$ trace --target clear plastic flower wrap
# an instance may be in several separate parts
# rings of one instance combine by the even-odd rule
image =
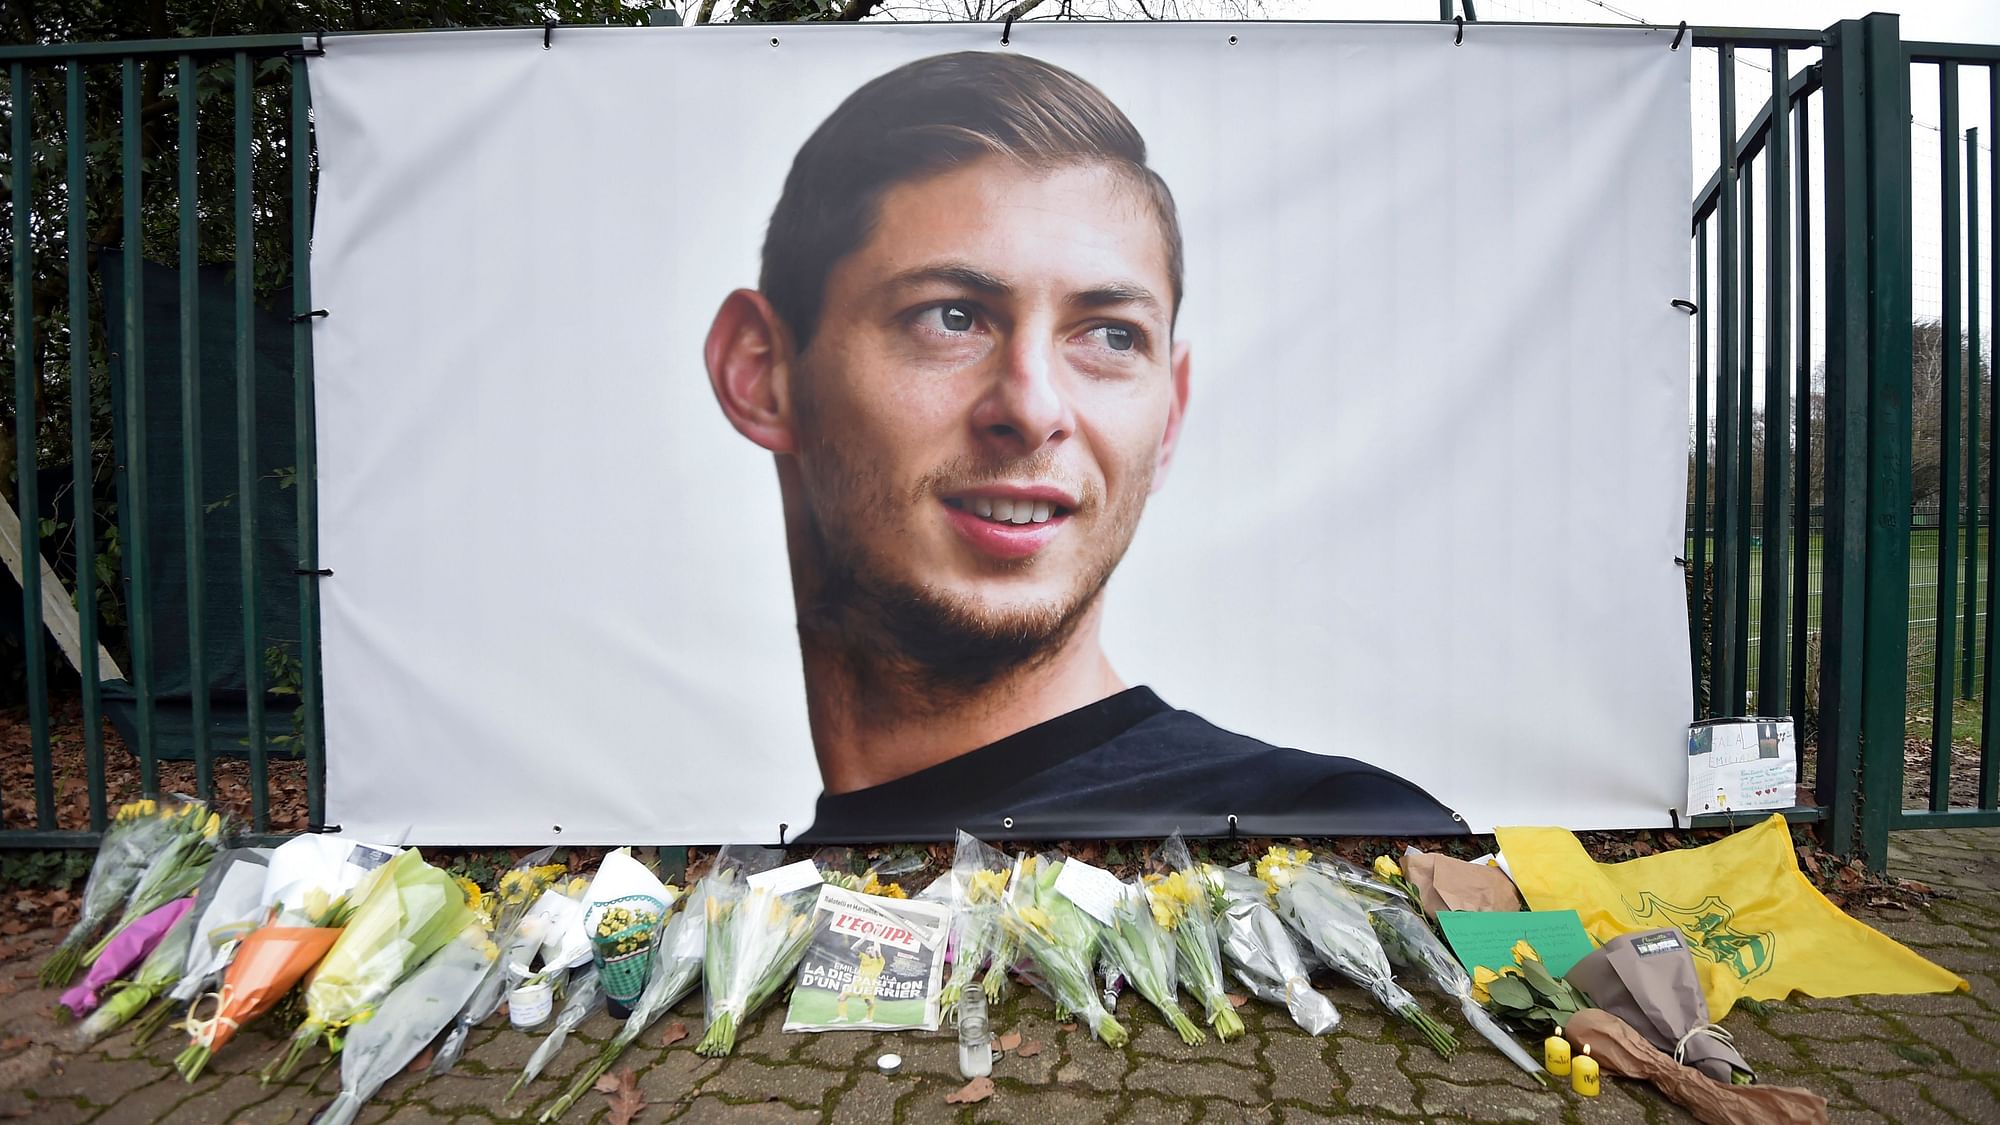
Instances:
[[[1145,878],[1146,891],[1156,918],[1172,935],[1175,946],[1175,968],[1179,980],[1202,1007],[1207,1021],[1224,1043],[1243,1035],[1245,1028],[1228,997],[1224,982],[1217,918],[1223,908],[1219,889],[1207,876],[1203,866],[1196,864],[1178,831],[1165,840],[1150,862],[1153,869]]]
[[[812,935],[811,917],[823,879],[809,861],[778,867],[781,850],[731,845],[722,850],[709,874],[704,877],[706,932],[703,971],[707,1028],[695,1050],[706,1058],[732,1054],[741,1024],[772,998],[791,979]]]
[[[1474,999],[1471,979],[1456,958],[1416,912],[1399,902],[1371,903],[1367,908],[1369,920],[1393,964],[1420,972],[1441,991],[1458,1001],[1461,1012],[1469,1025],[1527,1073],[1546,1086],[1550,1079],[1545,1069]]]
[[[520,933],[520,922],[540,893],[565,872],[562,866],[548,864],[555,848],[547,846],[523,857],[498,879],[490,898],[490,936],[497,953],[435,1052],[429,1074],[436,1075],[448,1073],[462,1056],[471,1030],[495,1014],[508,985],[507,968],[534,950],[521,948],[528,942]]]
[[[83,892],[78,918],[38,974],[41,986],[51,988],[67,986],[81,966],[84,952],[105,927],[113,922],[156,857],[157,850],[172,831],[173,806],[147,799],[120,805],[100,844]]]
[[[371,1017],[347,1030],[341,1057],[341,1089],[314,1125],[352,1125],[370,1098],[391,1078],[405,1069],[424,1047],[450,1023],[494,963],[492,948],[483,926],[471,923],[390,991],[374,1009]]]
[[[121,933],[163,906],[189,897],[195,890],[221,848],[226,826],[223,817],[197,800],[181,803],[167,819],[169,828],[164,838],[156,843],[156,854],[125,902],[121,919],[83,956],[82,964],[91,966],[115,942]]]
[[[1061,857],[1025,855],[1016,860],[1002,915],[1004,927],[1034,964],[1036,981],[1060,1010],[1084,1021],[1093,1034],[1109,1046],[1123,1046],[1130,1035],[1104,1005],[1093,978],[1103,926],[1054,888],[1065,861]]]
[[[1217,920],[1222,953],[1230,971],[1252,996],[1286,1009],[1296,1025],[1315,1037],[1332,1033],[1341,1021],[1333,1002],[1310,985],[1310,969],[1299,938],[1286,927],[1271,908],[1267,886],[1249,873],[1211,869],[1206,873],[1212,885],[1219,889],[1225,907]]]
[[[80,1048],[93,1043],[130,1021],[177,981],[181,973],[193,926],[192,901],[184,900],[189,902],[128,979],[116,981],[104,991],[101,1003],[77,1029],[73,1041]],[[168,904],[161,912],[171,912],[177,904]]]
[[[1157,1009],[1186,1045],[1197,1045],[1206,1041],[1206,1035],[1178,1005],[1176,982],[1177,950],[1172,932],[1157,916],[1144,886],[1129,882],[1113,906],[1111,924],[1106,928],[1102,940],[1122,976]]]
[[[588,964],[569,979],[563,1007],[558,1013],[551,1031],[537,1047],[502,1100],[507,1101],[524,1086],[531,1084],[561,1049],[571,1032],[579,1026],[599,1007],[603,995],[595,965]]]
[[[940,1002],[945,1011],[953,1012],[966,987],[984,987],[989,1002],[998,998],[1004,984],[1010,943],[1000,917],[1012,864],[1004,854],[963,831],[958,832],[953,868],[949,876],[953,956]]]
[[[1325,963],[1357,982],[1383,1005],[1414,1027],[1441,1056],[1450,1057],[1457,1043],[1447,1028],[1425,1012],[1412,995],[1394,980],[1390,962],[1369,920],[1365,904],[1332,875],[1309,865],[1310,853],[1274,846],[1257,864],[1257,874],[1271,890],[1279,917],[1301,935]]]
[[[655,951],[652,975],[619,1031],[573,1079],[560,1098],[540,1115],[542,1125],[557,1121],[613,1066],[624,1051],[701,982],[707,926],[705,886],[697,885],[685,898],[681,909],[668,920]]]

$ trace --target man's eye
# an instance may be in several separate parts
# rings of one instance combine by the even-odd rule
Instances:
[[[1132,350],[1138,344],[1138,334],[1131,328],[1114,325],[1105,325],[1092,330],[1099,335],[1104,345],[1114,351],[1124,352]]]
[[[926,311],[925,317],[933,327],[948,333],[960,334],[972,331],[976,324],[976,316],[969,307],[956,305],[940,305]]]

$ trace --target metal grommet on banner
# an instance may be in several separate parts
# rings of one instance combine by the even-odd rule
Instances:
[[[1232,837],[1236,835],[1238,824],[1238,817],[1234,814],[1228,814],[1227,818],[1230,834]]]
[[[1014,819],[1010,816],[1008,817],[1004,817],[1002,823],[1003,828],[1011,830],[1014,826]]]
[[[1670,50],[1678,50],[1688,29],[1688,23],[1683,19],[1679,24],[1676,34],[1670,45]]]
[[[1018,14],[1019,8],[1010,9],[1005,21],[1001,41],[1002,46],[1010,46],[1011,38],[1011,26]]]
[[[302,323],[315,318],[325,318],[330,315],[327,309],[316,309],[308,312],[293,315],[290,319],[293,324]]]
[[[1463,34],[1464,20],[1463,16],[1455,16],[1454,19],[1456,26],[1454,45],[1459,47],[1463,42]]]
[[[544,25],[544,49],[549,50],[552,46],[552,36],[558,21],[554,19],[547,19]]]
[[[1680,309],[1690,315],[1695,315],[1698,311],[1698,307],[1694,302],[1684,299],[1673,299],[1669,301],[1672,307]]]
[[[780,40],[776,37],[772,37],[769,41],[771,47],[775,48],[780,45]]]
[[[1231,46],[1237,45],[1239,41],[1238,36],[1232,34],[1228,38],[1227,42]]]

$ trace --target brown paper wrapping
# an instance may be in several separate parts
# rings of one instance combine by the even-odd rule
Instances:
[[[1562,1032],[1579,1055],[1586,1046],[1605,1072],[1650,1082],[1665,1096],[1685,1108],[1705,1125],[1826,1125],[1829,1121],[1826,1099],[1805,1089],[1764,1085],[1739,1086],[1714,1081],[1693,1068],[1681,1065],[1616,1016],[1598,1009],[1586,1009],[1573,1016]]]

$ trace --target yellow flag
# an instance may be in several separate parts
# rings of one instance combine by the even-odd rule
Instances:
[[[1598,944],[1626,932],[1674,927],[1687,939],[1713,1020],[1720,1020],[1740,997],[1778,1001],[1796,992],[1818,997],[1965,991],[1968,983],[1841,911],[1817,891],[1798,869],[1784,817],[1777,816],[1710,845],[1603,865],[1590,859],[1572,833],[1558,828],[1522,827],[1495,829],[1499,846],[1526,902],[1534,910],[1574,909]]]

